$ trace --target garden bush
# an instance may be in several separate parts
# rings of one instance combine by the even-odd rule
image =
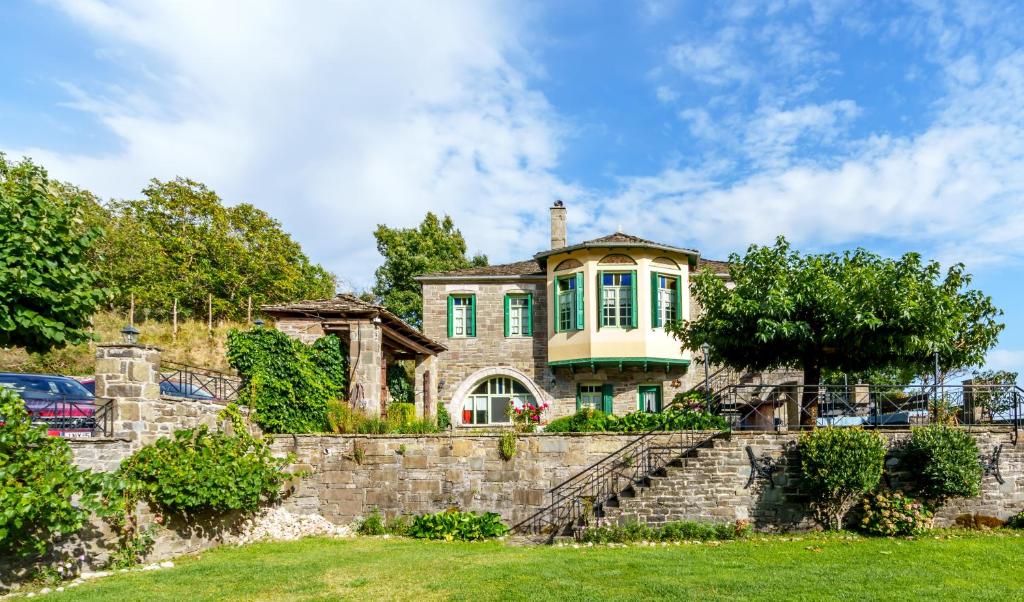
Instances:
[[[243,383],[238,400],[253,409],[252,417],[266,433],[305,433],[322,432],[328,428],[327,403],[345,396],[346,390],[346,359],[338,338],[332,335],[320,338],[311,345],[306,345],[274,329],[257,328],[249,331],[232,330],[228,335],[228,361],[241,377]]]
[[[652,527],[642,523],[634,522],[622,525],[591,527],[582,531],[578,539],[585,543],[625,543],[641,541],[704,541],[740,539],[749,535],[752,530],[746,520],[733,523],[712,523],[689,521],[673,521],[658,527]]]
[[[508,531],[508,527],[502,523],[500,515],[493,513],[478,514],[453,510],[442,512],[417,516],[413,521],[409,529],[409,535],[416,538],[425,539],[441,539],[449,541],[456,540],[473,541],[504,536]]]
[[[620,418],[591,408],[583,408],[574,414],[553,420],[544,428],[545,432],[609,432],[638,433],[654,430],[674,431],[683,430],[728,430],[728,423],[720,416],[690,409],[670,408],[661,413],[632,412]]]
[[[45,553],[52,538],[74,533],[81,528],[92,512],[101,512],[102,480],[99,475],[75,467],[70,447],[64,439],[48,436],[45,428],[32,425],[21,398],[9,390],[0,388],[0,557],[19,556],[40,556]]]
[[[437,417],[436,426],[441,430],[449,428],[451,425],[451,417],[445,405],[441,404],[438,404],[437,409]]]
[[[393,430],[400,430],[406,427],[416,420],[416,409],[414,403],[390,403],[387,408],[388,420]]]
[[[933,514],[923,503],[897,492],[882,491],[865,497],[861,506],[862,517],[857,526],[859,530],[869,535],[888,536],[904,536],[919,535],[931,527]]]
[[[374,508],[369,515],[360,521],[357,528],[357,533],[361,535],[372,536],[384,535],[407,536],[411,526],[407,517],[401,515],[386,519],[382,516],[377,508]]]
[[[916,488],[920,496],[936,505],[940,505],[950,498],[961,497],[974,497],[979,495],[983,472],[978,459],[978,447],[973,437],[962,429],[944,425],[932,425],[912,429],[912,434],[903,450],[903,459],[906,468],[914,478]]]
[[[1010,518],[1006,522],[1006,526],[1010,528],[1017,529],[1024,529],[1024,509],[1022,511]]]
[[[139,450],[122,462],[117,475],[123,485],[123,495],[129,499],[136,498],[145,500],[170,513],[189,514],[200,512],[225,513],[231,511],[253,512],[263,503],[276,497],[285,481],[294,476],[283,471],[293,458],[275,458],[267,442],[249,435],[236,409],[232,404],[225,413],[233,421],[233,434],[209,430],[206,426],[176,431],[173,438],[163,438]],[[130,502],[125,510],[130,512],[135,506]]]
[[[858,428],[822,428],[803,434],[798,443],[802,466],[802,486],[809,495],[817,518],[827,529],[838,529],[842,527],[843,518],[852,506],[865,494],[876,489],[882,475],[886,450],[884,441],[878,434]]]
[[[433,420],[415,419],[415,408],[414,404],[398,403],[389,406],[387,421],[378,417],[373,417],[353,408],[345,400],[333,400],[327,403],[327,421],[331,431],[338,434],[429,434],[436,433],[440,430]]]

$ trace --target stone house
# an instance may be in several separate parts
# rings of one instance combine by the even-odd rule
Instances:
[[[524,261],[420,276],[423,294],[423,333],[431,339],[442,342],[446,348],[434,361],[438,399],[447,404],[455,425],[466,427],[508,423],[507,403],[549,403],[548,419],[570,414],[585,406],[621,415],[637,410],[658,411],[677,394],[698,384],[705,374],[697,359],[664,329],[666,323],[695,316],[698,309],[689,294],[690,273],[698,269],[710,269],[727,278],[727,263],[702,259],[696,250],[658,243],[620,232],[571,245],[567,244],[566,207],[559,201],[551,208],[551,247]]]
[[[388,363],[403,359],[415,360],[415,398],[418,416],[436,415],[436,404],[444,403],[456,428],[509,424],[508,404],[548,404],[546,419],[568,415],[586,406],[621,415],[638,410],[659,411],[677,395],[700,384],[705,374],[702,358],[684,350],[665,329],[665,323],[695,317],[700,311],[690,294],[690,274],[706,268],[728,279],[728,263],[701,258],[696,250],[658,243],[620,232],[571,245],[567,244],[566,207],[559,201],[551,209],[551,246],[528,260],[418,276],[423,295],[423,329],[418,330],[384,308],[343,293],[333,299],[264,306],[261,311],[275,319],[277,328],[307,343],[327,333],[337,334],[349,348],[351,380],[350,402],[373,413],[385,413],[389,395],[385,377]],[[775,406],[759,409],[768,424],[779,417]],[[795,384],[790,374],[781,374],[787,386]]]

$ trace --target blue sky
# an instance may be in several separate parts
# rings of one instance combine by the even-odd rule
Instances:
[[[251,2],[55,0],[5,2],[0,9],[0,151],[39,160],[55,174],[111,199],[135,196],[150,178],[192,177],[210,185],[228,202],[253,202],[281,220],[313,257],[338,274],[346,286],[366,287],[378,262],[371,235],[374,224],[413,225],[427,209],[452,214],[472,248],[500,261],[528,258],[547,244],[547,207],[558,197],[569,205],[570,241],[622,230],[720,257],[783,234],[807,252],[864,247],[894,256],[912,249],[947,263],[961,260],[1006,312],[1007,328],[989,362],[996,367],[1024,368],[1024,93],[1024,9],[1014,2],[913,2],[765,1],[714,3],[680,0],[637,2]]]

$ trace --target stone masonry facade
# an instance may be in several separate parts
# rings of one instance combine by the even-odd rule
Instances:
[[[546,491],[633,440],[633,436],[606,434],[521,434],[516,456],[505,462],[500,456],[498,434],[460,434],[444,436],[322,436],[276,437],[275,451],[296,454],[298,467],[313,472],[284,503],[291,510],[308,513],[318,512],[334,523],[347,523],[376,509],[389,516],[440,511],[455,505],[467,510],[498,512],[509,525],[523,520],[550,502]],[[812,528],[814,524],[799,486],[799,458],[795,451],[796,433],[733,432],[716,438],[712,444],[650,479],[650,483],[624,493],[608,511],[609,520],[645,520],[655,523],[670,520],[694,520],[724,522],[749,519],[758,530],[771,531]],[[994,427],[973,432],[982,453],[991,453],[993,445],[1003,445],[999,468],[1005,483],[999,484],[993,474],[984,477],[981,497],[950,502],[937,516],[936,525],[947,526],[963,515],[976,514],[1005,519],[1024,509],[1024,446],[1012,446],[1010,431]],[[898,441],[908,435],[906,430],[881,431],[893,449],[887,462],[891,488],[899,488],[907,480],[899,465]],[[781,466],[770,484],[762,477],[746,488],[751,468],[745,447],[750,446],[756,457],[769,456]]]

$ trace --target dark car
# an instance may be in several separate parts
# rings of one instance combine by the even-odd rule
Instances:
[[[215,396],[203,388],[194,384],[169,380],[163,380],[160,384],[160,391],[161,395],[186,398],[196,400],[216,400]]]
[[[80,437],[92,435],[95,425],[96,402],[93,393],[76,380],[67,377],[51,375],[8,373],[0,373],[0,386],[16,392],[22,399],[34,423],[46,426],[49,434],[67,437]]]

